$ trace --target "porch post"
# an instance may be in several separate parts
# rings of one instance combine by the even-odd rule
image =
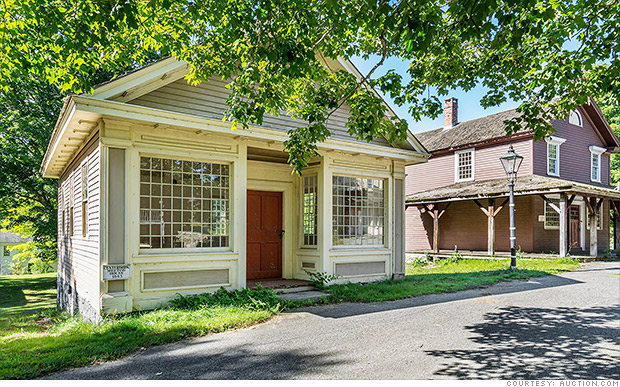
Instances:
[[[613,218],[612,216],[614,230],[613,232],[613,236],[614,250],[616,250],[620,247],[619,244],[619,238],[620,234],[618,231],[618,221],[619,217],[618,210],[618,204],[615,200],[610,200],[611,208],[613,211]]]
[[[439,203],[433,203],[431,208],[424,204],[423,207],[426,211],[433,219],[433,253],[439,253],[439,220],[449,207],[451,203],[450,201],[443,210],[439,210]]]
[[[493,256],[495,253],[495,215],[489,215],[488,218],[488,252],[487,252],[489,256]],[[489,200],[488,210],[489,214],[494,214],[495,207],[494,198]]]
[[[589,210],[589,219],[588,219],[590,230],[590,256],[596,257],[598,253],[597,216],[599,208],[603,200],[593,197],[586,199],[586,203]]]
[[[487,254],[492,257],[495,253],[495,217],[502,209],[506,205],[508,198],[500,205],[496,207],[495,203],[495,199],[489,199],[487,208],[484,207],[478,200],[474,199],[474,202],[479,208],[488,218],[488,247]]]
[[[433,252],[438,254],[439,250],[439,215],[438,204],[434,204],[433,213],[432,212],[433,222]]]
[[[559,212],[559,255],[564,258],[567,254],[568,241],[567,234],[567,197],[566,193],[560,193]]]

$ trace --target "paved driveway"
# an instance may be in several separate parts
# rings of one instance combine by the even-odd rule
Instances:
[[[400,301],[369,304],[344,304],[314,307],[284,314],[267,323],[249,329],[213,335],[176,344],[148,349],[123,360],[51,375],[55,379],[365,379],[500,378],[504,379],[585,378],[589,379],[620,378],[620,263],[589,263],[581,270],[560,275],[500,284],[485,289],[419,297]]]

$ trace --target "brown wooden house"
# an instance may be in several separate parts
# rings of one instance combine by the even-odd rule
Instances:
[[[534,142],[532,132],[524,130],[507,137],[504,131],[504,121],[515,117],[518,113],[512,110],[465,122],[459,123],[457,100],[449,97],[445,102],[444,127],[415,135],[432,155],[428,162],[407,167],[406,188],[406,250],[411,253],[452,251],[456,248],[461,252],[485,252],[489,255],[509,251],[508,181],[499,159],[511,145],[524,159],[518,174],[515,190],[517,247],[528,253],[571,254],[597,256],[610,247],[610,217],[620,203],[620,191],[610,186],[610,154],[620,150],[620,143],[594,101],[579,108],[565,120],[555,120],[551,123],[555,131],[549,138]]]

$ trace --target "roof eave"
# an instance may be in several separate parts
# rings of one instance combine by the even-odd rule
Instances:
[[[53,154],[58,147],[63,133],[66,129],[74,114],[76,109],[75,103],[73,95],[66,97],[66,98],[60,112],[54,128],[45,154],[40,167],[40,172],[44,177],[48,177],[49,166]]]

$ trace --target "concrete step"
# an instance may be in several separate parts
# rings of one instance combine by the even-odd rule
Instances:
[[[275,294],[283,294],[296,293],[308,291],[317,290],[312,286],[298,286],[296,287],[285,288],[281,288],[273,289],[273,290]]]
[[[301,301],[310,300],[317,300],[323,297],[329,296],[329,294],[325,293],[315,290],[308,290],[306,291],[290,293],[282,294],[277,297],[282,300],[297,300]]]

